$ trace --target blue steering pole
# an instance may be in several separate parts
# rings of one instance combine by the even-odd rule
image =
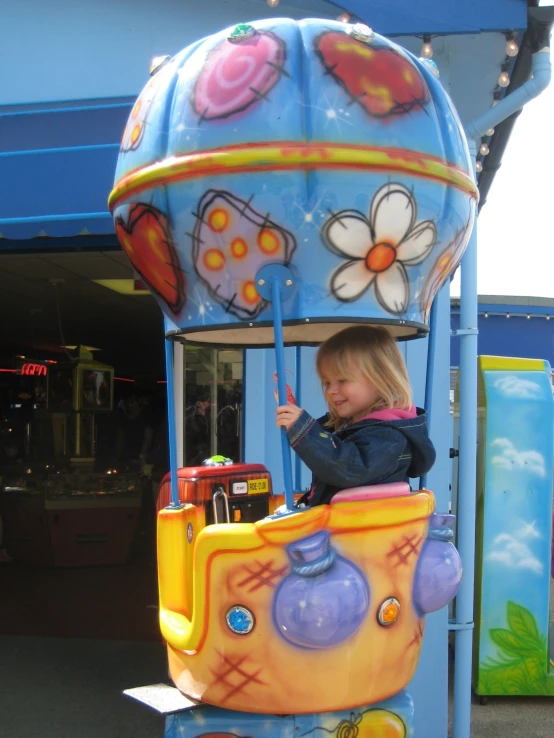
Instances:
[[[281,302],[289,297],[284,290],[292,292],[293,281],[292,274],[286,266],[275,264],[269,264],[260,269],[256,277],[257,290],[262,297],[272,303],[273,311],[274,337],[276,364],[278,397],[279,405],[287,404],[285,371],[285,360]],[[286,512],[294,509],[293,483],[291,457],[291,451],[285,428],[280,427],[284,479]]]

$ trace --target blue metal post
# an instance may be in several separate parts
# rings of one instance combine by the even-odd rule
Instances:
[[[461,263],[460,334],[460,387],[459,480],[457,533],[457,547],[463,563],[464,572],[456,600],[453,738],[470,738],[473,624],[475,549],[477,436],[477,335],[478,316],[477,271],[477,225],[475,225]],[[474,166],[475,164],[476,144],[471,140],[469,144]]]
[[[168,423],[169,445],[170,469],[171,506],[179,506],[177,471],[177,445],[175,415],[175,400],[174,377],[173,363],[174,351],[173,342],[167,339],[165,339],[165,346],[167,393]]]
[[[271,281],[272,304],[273,310],[276,364],[277,374],[277,381],[279,405],[287,405],[286,392],[285,364],[281,301],[281,288],[278,276],[272,276]],[[292,470],[290,448],[285,428],[280,427],[285,491],[285,505],[288,510],[292,510],[294,504]]]
[[[432,403],[434,383],[435,356],[437,343],[436,339],[438,302],[436,297],[432,305],[430,315],[430,322],[428,340],[426,377],[424,406],[427,412],[427,416],[428,428],[431,429],[432,411]],[[427,473],[420,478],[420,489],[425,489],[427,484]]]
[[[301,387],[302,365],[302,347],[296,347],[295,354],[296,361],[295,372],[295,376],[296,380],[295,385],[295,393],[296,404],[300,407],[302,407],[302,394]],[[301,491],[302,487],[302,462],[299,456],[295,453],[295,487],[296,491]]]

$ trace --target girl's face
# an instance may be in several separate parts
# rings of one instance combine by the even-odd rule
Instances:
[[[321,375],[322,382],[326,403],[342,418],[350,418],[356,423],[368,414],[380,398],[379,394],[371,382],[358,371],[352,371],[350,379],[329,375]]]

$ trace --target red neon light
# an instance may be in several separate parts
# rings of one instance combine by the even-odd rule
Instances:
[[[16,371],[17,370],[13,369],[0,368],[0,373],[16,373]]]
[[[114,377],[114,380],[119,381],[131,383],[134,383],[135,381],[135,380],[127,378],[119,377]]]
[[[21,368],[21,374],[28,376],[47,376],[47,368],[44,364],[29,363],[25,363]]]

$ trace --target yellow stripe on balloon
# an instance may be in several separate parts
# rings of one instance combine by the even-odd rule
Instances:
[[[329,169],[334,170],[360,170],[402,173],[450,185],[478,200],[478,190],[473,178],[465,171],[436,157],[406,149],[357,146],[337,144],[290,142],[251,144],[204,151],[168,158],[133,171],[121,178],[114,187],[108,199],[109,208],[112,212],[121,202],[144,191],[175,182],[225,174],[272,171]]]

